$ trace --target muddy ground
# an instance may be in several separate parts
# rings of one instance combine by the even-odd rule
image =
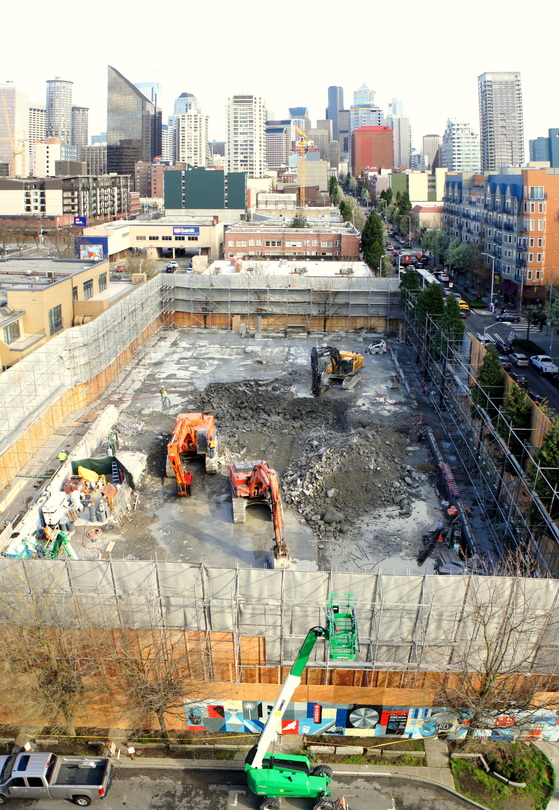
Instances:
[[[361,382],[350,392],[332,386],[316,399],[310,392],[310,349],[324,338],[244,338],[231,334],[179,330],[160,333],[111,394],[110,401],[120,407],[118,427],[122,450],[142,451],[147,458],[136,510],[118,526],[107,525],[95,545],[99,549],[114,541],[113,558],[177,560],[223,566],[268,566],[273,534],[269,510],[262,505],[247,509],[247,523],[233,525],[228,470],[231,462],[265,459],[280,475],[284,506],[285,536],[294,567],[307,570],[326,569],[412,573],[432,571],[430,560],[419,568],[415,559],[422,546],[422,535],[443,516],[432,460],[420,438],[419,413],[404,389],[390,387],[395,369],[390,354],[367,356]],[[193,460],[193,497],[178,498],[173,480],[165,477],[165,449],[178,412],[203,411],[215,414],[218,431],[220,464],[217,475],[204,475],[202,462]],[[346,350],[363,352],[370,338],[328,337],[328,342]],[[163,384],[171,396],[171,408],[162,411],[158,388]],[[96,556],[86,540],[74,544],[82,557]]]

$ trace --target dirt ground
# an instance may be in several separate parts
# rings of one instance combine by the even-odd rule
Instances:
[[[332,386],[315,399],[310,392],[310,350],[326,341],[320,336],[242,338],[231,333],[170,330],[157,334],[140,360],[129,370],[108,398],[121,409],[118,423],[121,451],[141,451],[146,457],[145,472],[140,482],[137,508],[118,526],[108,524],[95,542],[98,550],[113,542],[112,558],[176,560],[223,566],[267,566],[273,537],[269,508],[261,505],[247,509],[247,523],[233,525],[228,470],[233,461],[267,460],[280,476],[284,508],[284,536],[291,553],[293,567],[305,570],[327,569],[393,573],[432,572],[430,560],[419,568],[415,559],[422,546],[422,535],[444,514],[435,484],[434,467],[426,446],[419,439],[419,413],[403,388],[390,387],[395,370],[390,354],[366,355],[362,379],[351,392]],[[166,446],[178,412],[205,411],[215,415],[219,442],[219,469],[217,475],[205,475],[202,462],[194,459],[190,467],[194,473],[192,498],[178,498],[174,480],[165,477]],[[372,337],[328,336],[328,343],[349,351],[363,351]],[[84,535],[73,544],[84,558],[98,556]],[[163,411],[158,391],[163,384],[169,393],[172,407]]]

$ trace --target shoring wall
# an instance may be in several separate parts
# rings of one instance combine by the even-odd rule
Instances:
[[[187,707],[183,724],[207,730],[250,730],[253,714],[266,715],[310,627],[325,624],[325,603],[332,590],[355,595],[360,647],[355,661],[329,661],[326,643],[318,642],[293,702],[298,728],[312,721],[314,702],[325,710],[321,723],[335,716],[342,733],[397,733],[406,736],[430,736],[424,728],[435,728],[429,719],[444,711],[436,702],[442,677],[460,677],[459,663],[466,657],[475,665],[476,612],[487,601],[495,608],[487,630],[495,640],[511,623],[522,627],[510,655],[525,654],[525,671],[534,679],[556,674],[559,649],[559,581],[515,578],[412,576],[259,569],[221,569],[175,562],[125,561],[13,560],[0,558],[0,620],[4,629],[25,622],[24,612],[13,608],[25,604],[30,594],[43,599],[40,612],[43,624],[85,631],[97,628],[121,629],[145,638],[161,627],[173,640],[173,656],[181,655],[176,645],[180,644],[198,679],[185,686],[186,694],[198,695],[202,720],[190,720]],[[558,738],[557,710],[543,709],[536,722],[546,727],[545,736]],[[241,729],[216,720],[225,714],[243,718]],[[361,711],[379,721],[367,727],[355,721]],[[87,723],[100,724],[105,716],[91,707]],[[392,722],[400,724],[398,733],[385,730]],[[557,705],[558,678],[551,680]],[[528,733],[526,725],[518,724],[517,733]],[[462,725],[461,714],[451,722],[457,727]],[[503,615],[511,616],[507,626]]]
[[[25,466],[52,435],[77,412],[95,402],[159,326],[161,308],[160,281],[158,277],[140,286],[124,299],[94,321],[62,332],[11,368],[0,375],[0,490],[4,489]]]

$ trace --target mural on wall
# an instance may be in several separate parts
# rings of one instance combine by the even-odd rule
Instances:
[[[382,737],[423,738],[445,733],[449,738],[460,738],[468,732],[468,715],[443,707],[416,707],[304,703],[291,703],[281,721],[283,734],[334,735]],[[274,704],[267,702],[206,700],[187,705],[186,712],[188,726],[190,731],[260,733]],[[475,733],[495,740],[525,740],[540,739],[559,742],[559,713],[543,711],[539,713],[520,712],[508,715],[494,715],[486,719],[486,728]]]

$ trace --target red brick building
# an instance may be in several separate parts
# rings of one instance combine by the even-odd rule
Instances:
[[[240,224],[231,226],[226,230],[224,257],[228,259],[248,257],[279,258],[298,258],[347,259],[359,260],[360,232],[349,222],[341,222],[316,225],[312,222],[308,228],[290,228],[287,223],[267,221],[261,224]]]
[[[165,163],[153,162],[135,162],[135,189],[142,198],[164,198],[164,175],[165,171],[180,169],[185,164],[176,164],[171,166]]]
[[[351,172],[358,177],[365,168],[384,169],[394,169],[394,154],[393,131],[387,126],[365,126],[359,128],[352,133],[352,147],[351,151],[352,161]]]

